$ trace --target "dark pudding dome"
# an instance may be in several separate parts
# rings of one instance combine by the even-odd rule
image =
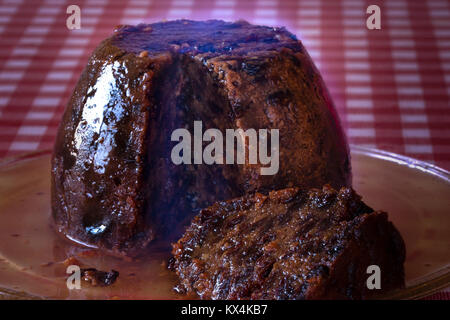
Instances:
[[[52,161],[52,207],[54,220],[58,231],[73,240],[118,254],[134,256],[155,239],[173,241],[182,234],[183,229],[200,210],[216,202],[259,192],[263,194],[288,187],[307,189],[328,184],[335,188],[352,185],[348,146],[332,102],[320,75],[300,41],[284,28],[257,26],[241,21],[233,23],[214,20],[203,22],[184,20],[134,26],[121,26],[97,47],[83,72],[69,101],[59,128]],[[201,121],[204,129],[215,128],[223,132],[227,129],[279,129],[279,171],[272,175],[260,175],[261,164],[174,164],[171,160],[171,151],[175,143],[171,141],[171,135],[178,127],[193,131],[194,121]]]

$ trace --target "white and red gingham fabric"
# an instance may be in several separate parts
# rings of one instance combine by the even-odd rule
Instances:
[[[170,1],[146,0],[0,0],[0,158],[30,151],[52,148],[57,127],[69,96],[91,52],[98,43],[112,32],[113,27],[119,24],[133,24],[181,18],[234,20],[243,19],[256,24],[285,26],[301,39],[320,70],[334,99],[350,143],[378,148],[406,155],[433,163],[448,170],[450,166],[450,3],[445,0],[385,0],[263,0],[255,1],[233,0],[174,0]],[[376,3],[381,9],[381,30],[367,30],[366,25],[366,7]],[[66,26],[67,6],[75,4],[81,8],[81,30],[68,30]],[[449,291],[444,291],[429,298],[436,299],[450,299]]]

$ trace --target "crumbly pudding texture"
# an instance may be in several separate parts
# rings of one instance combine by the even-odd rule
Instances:
[[[182,293],[193,293],[204,299],[359,299],[370,298],[374,293],[381,294],[404,285],[404,273],[405,247],[401,236],[384,212],[374,211],[362,202],[360,197],[350,188],[341,188],[339,192],[328,186],[304,192],[297,188],[290,188],[271,192],[267,195],[258,194],[218,203],[202,211],[195,217],[182,238],[173,245],[173,257],[170,268],[176,272],[180,280],[176,290]],[[381,290],[369,290],[366,285],[367,269],[372,264],[381,268]]]

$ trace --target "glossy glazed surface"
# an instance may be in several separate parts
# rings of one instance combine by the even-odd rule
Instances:
[[[229,199],[255,191],[263,192],[292,186],[319,187],[326,183],[338,187],[352,184],[347,144],[331,100],[319,74],[300,42],[285,29],[256,26],[244,22],[228,23],[221,21],[199,22],[181,20],[149,25],[119,27],[111,37],[103,41],[92,55],[69,101],[58,132],[52,166],[52,204],[57,230],[72,239],[119,254],[136,255],[154,239],[176,240],[183,228],[197,212],[215,201]],[[193,121],[202,121],[204,129],[280,129],[280,167],[277,175],[265,176],[260,174],[261,165],[176,165],[171,161],[170,152],[175,143],[170,141],[174,129],[185,128],[192,132]]]

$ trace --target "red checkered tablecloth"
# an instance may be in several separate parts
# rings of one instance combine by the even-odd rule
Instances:
[[[52,148],[57,127],[69,96],[92,50],[117,24],[133,24],[180,18],[203,19],[217,18],[227,20],[245,19],[255,24],[285,26],[301,39],[321,71],[335,102],[350,143],[378,148],[406,155],[433,163],[448,170],[450,166],[450,3],[445,0],[411,1],[403,0],[380,1],[376,0],[263,0],[255,1],[233,0],[174,0],[170,1],[144,0],[0,0],[0,158],[30,151]],[[381,9],[381,30],[367,30],[366,25],[366,7],[376,3]],[[70,30],[66,27],[67,7],[76,3],[81,9],[81,30]],[[434,299],[450,299],[449,291],[445,291],[430,297]]]

